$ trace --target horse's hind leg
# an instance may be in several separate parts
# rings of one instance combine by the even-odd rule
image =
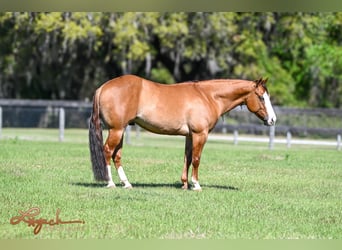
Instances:
[[[107,188],[114,188],[116,187],[114,182],[113,182],[111,170],[111,157],[114,151],[116,143],[111,132],[111,130],[109,130],[108,136],[104,145],[104,152],[106,164],[109,179],[108,181]]]
[[[132,188],[132,186],[129,182],[127,177],[124,171],[121,163],[121,159],[123,142],[123,132],[121,136],[120,142],[115,149],[113,155],[112,153],[112,158],[114,162],[114,164],[116,168],[121,182],[123,183],[125,189],[126,188]]]
[[[125,188],[130,188],[132,187],[127,178],[122,167],[121,162],[121,153],[123,141],[123,130],[120,130],[110,129],[108,135],[107,139],[104,146],[104,150],[109,179],[107,187],[115,187],[115,185],[112,179],[110,162],[112,157],[114,164],[118,172],[121,182],[123,182]]]

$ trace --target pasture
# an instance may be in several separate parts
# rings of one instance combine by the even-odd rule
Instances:
[[[86,130],[65,130],[65,142],[58,142],[58,130],[26,130],[3,129],[0,144],[0,239],[103,239],[293,239],[342,239],[342,177],[341,152],[334,149],[309,146],[293,147],[289,149],[277,144],[274,150],[270,151],[266,144],[242,142],[234,146],[232,142],[209,140],[205,146],[199,172],[199,176],[203,192],[182,191],[180,179],[183,164],[184,144],[184,137],[158,136],[143,132],[138,140],[133,136],[131,145],[124,145],[123,160],[125,171],[134,188],[130,191],[120,188],[117,174],[113,170],[113,177],[118,187],[114,189],[105,189],[103,183],[94,183],[91,169]],[[40,208],[40,214],[35,218],[54,219],[59,208],[59,218],[64,221],[81,220],[86,223],[50,225],[43,225],[41,230],[36,236],[33,232],[34,227],[24,222],[14,225],[10,223],[11,218],[20,215],[18,211],[25,211],[34,207]]]

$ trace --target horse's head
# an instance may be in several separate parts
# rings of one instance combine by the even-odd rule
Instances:
[[[256,80],[254,82],[255,86],[255,90],[248,96],[246,100],[246,104],[249,110],[262,120],[263,120],[265,125],[270,126],[274,125],[276,121],[276,116],[272,106],[271,103],[267,88],[266,87],[266,83],[268,79],[264,79],[260,78],[262,79]]]

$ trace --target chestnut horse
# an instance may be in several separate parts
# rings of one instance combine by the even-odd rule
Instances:
[[[253,81],[224,79],[220,80],[210,80],[167,85],[157,83],[132,75],[125,75],[108,81],[97,89],[93,99],[93,107],[89,129],[89,139],[92,167],[95,179],[99,181],[108,181],[107,187],[115,187],[111,172],[111,157],[124,188],[132,188],[122,167],[121,160],[124,130],[128,124],[136,123],[145,129],[154,133],[172,135],[180,135],[185,136],[185,150],[184,165],[181,178],[183,189],[188,189],[188,170],[192,163],[192,178],[193,190],[201,190],[198,176],[201,154],[209,133],[213,128],[221,115],[229,111],[238,105],[246,104],[248,109],[258,117],[268,126],[274,125],[276,121],[276,116],[273,110],[266,85],[266,80],[261,79]],[[104,145],[102,136],[101,119],[108,129],[108,136]]]

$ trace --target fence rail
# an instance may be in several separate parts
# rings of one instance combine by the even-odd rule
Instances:
[[[237,138],[237,134],[248,134],[261,135],[269,139],[269,147],[273,148],[274,143],[278,143],[280,141],[274,140],[274,136],[284,136],[287,140],[290,146],[292,137],[333,139],[340,138],[342,133],[342,109],[323,109],[293,108],[275,107],[275,111],[278,117],[277,125],[273,131],[263,125],[254,115],[249,112],[245,106],[241,106],[236,108],[224,115],[218,122],[213,130],[216,133],[231,133]],[[34,100],[0,99],[0,137],[2,127],[25,127],[30,128],[34,127],[43,128],[60,128],[59,140],[63,141],[65,128],[88,128],[88,120],[91,113],[92,103],[83,101]]]
[[[36,100],[16,99],[0,99],[0,106],[5,107],[34,107],[36,108],[43,107],[72,108],[84,108],[89,109],[93,106],[91,102],[81,101],[74,101],[62,100],[64,101],[58,100]]]

